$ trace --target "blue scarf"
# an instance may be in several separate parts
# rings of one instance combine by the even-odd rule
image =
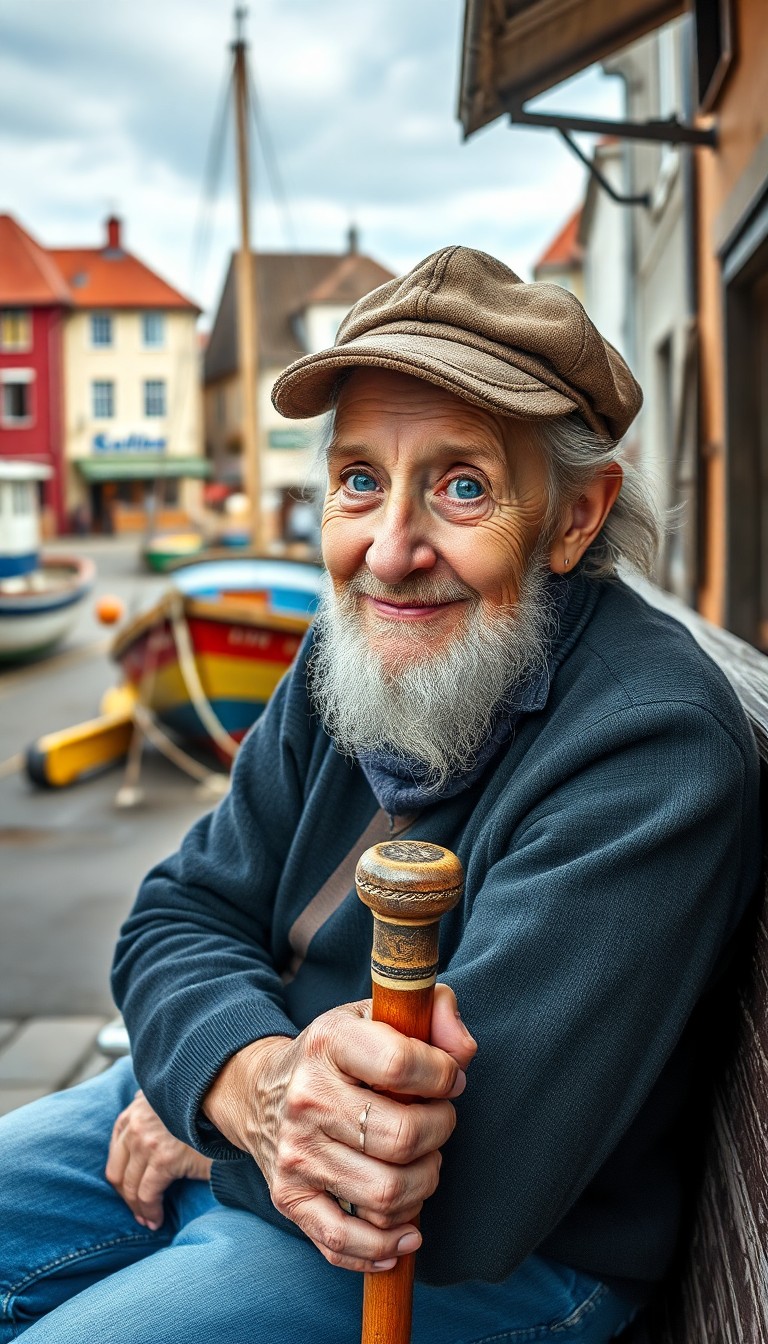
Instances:
[[[428,767],[421,762],[384,750],[360,753],[357,759],[381,808],[391,816],[405,816],[442,800],[452,797],[475,784],[491,761],[514,734],[517,725],[524,715],[541,710],[546,703],[555,670],[572,646],[596,600],[596,590],[592,602],[586,602],[589,592],[597,587],[577,574],[568,578],[552,575],[548,583],[548,596],[557,620],[557,629],[542,667],[522,682],[511,687],[497,711],[487,737],[466,770],[451,777],[440,790],[428,787]]]

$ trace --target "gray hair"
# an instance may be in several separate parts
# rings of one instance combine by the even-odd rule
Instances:
[[[548,503],[542,534],[545,539],[553,538],[566,508],[575,501],[596,475],[615,462],[621,466],[623,478],[619,494],[598,536],[580,562],[582,571],[595,579],[613,577],[620,565],[627,566],[648,577],[652,576],[663,533],[663,522],[649,479],[621,453],[621,445],[592,431],[578,413],[528,423],[534,431],[534,441],[544,457],[549,478]]]

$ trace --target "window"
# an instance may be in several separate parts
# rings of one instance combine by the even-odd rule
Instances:
[[[110,380],[95,380],[92,385],[93,418],[98,419],[105,419],[112,418],[115,413],[114,381]]]
[[[31,347],[31,322],[29,312],[18,310],[5,310],[0,315],[0,349],[7,352],[28,351]]]
[[[32,406],[32,384],[34,380],[34,371],[25,369],[2,369],[2,401],[0,407],[0,417],[4,426],[28,427],[32,422],[33,417]]]
[[[159,312],[147,312],[142,315],[142,341],[144,346],[148,348],[161,348],[164,344],[164,315]]]
[[[162,417],[166,415],[166,382],[162,379],[144,381],[144,413],[146,417]]]
[[[91,342],[93,347],[111,347],[113,343],[112,322],[112,314],[102,313],[91,314]]]
[[[23,481],[14,481],[11,485],[11,511],[16,516],[32,514],[34,510],[34,496],[31,482]]]

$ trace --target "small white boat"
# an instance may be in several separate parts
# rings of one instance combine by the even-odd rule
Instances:
[[[40,554],[38,482],[50,476],[52,470],[45,465],[13,460],[0,460],[0,663],[26,661],[48,652],[69,632],[93,583],[96,569],[89,559],[73,556],[46,557]]]

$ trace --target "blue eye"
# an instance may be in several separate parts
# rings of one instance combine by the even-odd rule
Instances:
[[[363,493],[375,491],[378,488],[377,483],[373,477],[367,473],[360,471],[354,471],[343,480],[346,487],[355,493]]]
[[[465,501],[473,501],[478,499],[485,493],[483,485],[473,478],[465,477],[458,477],[449,482],[446,491],[448,498]]]

